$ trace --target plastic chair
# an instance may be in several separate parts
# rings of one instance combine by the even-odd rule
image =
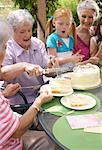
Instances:
[[[32,104],[33,103],[28,103],[26,96],[24,95],[22,91],[18,91],[17,93],[21,96],[24,101],[25,104],[20,104],[10,105],[11,109],[15,112],[19,113],[20,114],[24,114],[27,110]],[[3,86],[1,86],[0,89],[3,90],[6,88]]]
[[[15,112],[19,113],[20,114],[24,114],[29,108],[32,104],[33,103],[28,103],[28,102],[25,96],[22,91],[18,91],[18,93],[23,99],[25,103],[26,104],[22,104],[10,105],[11,109]]]

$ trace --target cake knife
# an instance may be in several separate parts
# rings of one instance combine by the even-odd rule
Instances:
[[[46,75],[52,73],[54,73],[58,75],[62,74],[66,72],[72,72],[73,68],[71,68],[68,66],[66,67],[57,67],[53,68],[55,67],[51,68],[43,69],[41,73],[42,75]],[[26,73],[29,75],[29,72]]]
[[[54,73],[58,72],[56,73],[61,74],[66,72],[73,71],[68,67],[59,67],[57,68],[50,68],[44,69],[42,74],[46,75],[47,74]]]

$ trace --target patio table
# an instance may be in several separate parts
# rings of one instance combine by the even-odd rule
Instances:
[[[53,127],[55,123],[61,116],[66,116],[60,113],[59,114],[52,112],[54,113],[47,112],[43,110],[46,109],[44,110],[48,109],[48,104],[45,104],[42,108],[43,111],[40,111],[38,115],[38,118],[40,123],[45,131],[50,137],[59,147],[58,149],[61,150],[59,149],[64,150],[69,150],[70,148],[70,145],[69,148],[67,143],[67,146],[58,141],[53,134]],[[84,114],[93,113],[98,111],[102,112],[102,86],[99,87],[95,89],[84,91],[90,93],[91,93],[98,97],[97,106],[96,106],[93,108],[89,110],[84,110],[84,112],[82,111],[76,111],[76,109],[74,114],[73,112],[73,116],[75,114]],[[61,97],[54,97],[54,98],[53,102],[50,102],[55,104],[55,105],[60,105],[59,102],[56,101],[59,101]],[[71,138],[70,137],[65,135],[63,138],[67,138],[67,140]],[[61,106],[61,107],[59,106],[61,108],[62,107],[63,107],[64,111],[65,113],[67,108],[64,108],[64,106]],[[100,133],[99,137],[101,135],[100,139],[101,141],[99,142],[102,142],[102,136]],[[86,150],[84,146],[84,148],[82,147],[81,147],[82,149],[81,150]],[[61,128],[63,128],[63,132],[65,132],[64,126]],[[64,117],[62,117],[62,121],[63,119],[62,123],[64,120]],[[80,149],[70,149],[72,150],[78,150]],[[80,141],[81,143],[81,139],[79,139]],[[52,106],[52,104],[49,105]],[[67,134],[69,133],[64,133]]]

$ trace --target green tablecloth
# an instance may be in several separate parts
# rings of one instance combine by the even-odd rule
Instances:
[[[60,117],[55,123],[53,127],[53,133],[56,139],[62,144],[66,147],[70,149],[71,150],[102,150],[102,134],[90,133],[84,132],[83,129],[78,129],[72,130],[70,126],[69,125],[68,121],[66,120],[65,115],[64,117]]]
[[[69,111],[71,111],[71,109],[64,107],[60,102],[61,97],[54,97],[54,99],[49,103],[44,104],[42,107],[45,111],[50,112],[52,114],[54,114],[58,116],[63,116],[63,114],[60,114],[62,113],[60,112],[65,113]],[[72,113],[74,114],[86,114],[96,112],[100,107],[101,106],[100,101],[97,96],[96,96],[93,94],[89,92],[80,91],[80,93],[83,93],[91,96],[95,98],[96,102],[96,106],[88,110],[79,110],[81,111],[76,110]]]

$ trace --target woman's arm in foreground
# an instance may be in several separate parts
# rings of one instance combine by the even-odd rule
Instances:
[[[21,137],[33,122],[35,117],[36,117],[36,115],[38,112],[37,108],[38,110],[44,102],[45,103],[48,102],[52,100],[52,96],[49,96],[47,92],[43,92],[45,93],[41,93],[39,97],[38,96],[32,105],[27,111],[25,114],[20,117],[20,123],[18,128],[12,136],[12,137],[17,138]]]
[[[1,69],[2,76],[1,77],[2,80],[11,80],[15,78],[25,71],[25,69],[26,63],[22,63],[24,62],[20,63],[19,63],[11,65],[3,66]]]
[[[5,81],[10,80],[12,80],[17,77],[24,72],[28,73],[29,76],[34,76],[32,75],[39,76],[40,75],[43,69],[38,65],[36,65],[24,62],[20,62],[22,63],[19,63],[11,65],[3,66],[1,69],[1,74],[0,78],[3,80],[7,80]]]

